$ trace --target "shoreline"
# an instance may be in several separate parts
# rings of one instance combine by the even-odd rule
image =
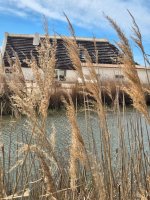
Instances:
[[[68,91],[72,99],[75,106],[76,107],[83,108],[84,106],[89,104],[90,105],[94,104],[95,101],[94,98],[89,95],[83,93],[83,89],[80,88],[82,87],[76,87],[69,88],[69,90],[65,89],[67,88],[61,88],[59,84],[59,88],[58,86],[54,88],[53,92],[50,96],[49,105],[48,110],[54,110],[58,111],[63,110],[65,106],[64,105],[62,101],[62,97],[66,97],[66,99],[68,95]],[[102,94],[102,101],[104,105],[109,107],[112,108],[119,103],[119,104],[121,107],[126,106],[132,106],[133,100],[129,97],[130,96],[120,89],[118,89],[114,88],[109,91],[105,88],[102,90],[101,96]],[[4,93],[4,94],[0,96],[0,114],[1,116],[6,115],[14,115],[17,110],[16,108],[12,106],[12,102],[11,97],[12,93],[7,92],[9,93]],[[148,107],[150,104],[150,95],[147,93],[145,93],[145,100]]]

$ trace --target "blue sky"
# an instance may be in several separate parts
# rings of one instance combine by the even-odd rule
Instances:
[[[139,26],[143,36],[145,48],[148,54],[150,54],[150,11],[150,1],[146,0],[79,0],[81,1],[75,0],[0,0],[0,45],[1,47],[4,36],[4,32],[14,33],[33,34],[37,32],[41,34],[44,33],[43,27],[42,16],[44,15],[47,17],[49,26],[49,33],[53,34],[54,31],[59,34],[65,35],[69,35],[68,25],[63,14],[64,11],[66,13],[73,25],[76,32],[76,36],[89,37],[105,38],[113,43],[118,41],[118,40],[114,31],[104,17],[103,12],[113,18],[121,27],[129,38],[132,33],[131,28],[131,20],[127,11],[128,8],[134,16]],[[136,47],[132,44],[133,51],[135,55],[135,60],[141,64],[143,64],[143,62],[139,52]]]

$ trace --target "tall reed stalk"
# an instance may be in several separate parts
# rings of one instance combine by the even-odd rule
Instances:
[[[9,62],[13,70],[11,81],[7,79],[4,80],[12,93],[11,99],[14,107],[20,114],[25,116],[24,126],[17,136],[16,155],[16,164],[12,158],[14,155],[12,150],[13,144],[11,137],[9,143],[8,152],[3,150],[6,148],[4,143],[1,159],[0,172],[0,198],[3,199],[63,200],[61,199],[72,200],[123,200],[150,199],[150,164],[149,160],[150,150],[149,123],[150,121],[148,109],[145,102],[144,89],[140,82],[136,69],[132,52],[129,41],[118,25],[109,17],[106,17],[116,31],[120,39],[119,46],[121,53],[122,70],[128,80],[128,84],[119,86],[115,82],[116,92],[114,107],[107,108],[103,100],[103,94],[104,86],[102,82],[98,77],[90,56],[85,48],[82,47],[85,56],[90,82],[85,81],[82,67],[80,59],[80,48],[77,43],[75,33],[70,21],[67,17],[73,39],[62,37],[70,58],[74,67],[83,81],[81,89],[83,95],[84,103],[82,110],[85,114],[85,129],[81,131],[80,124],[78,120],[81,114],[79,109],[75,107],[73,100],[68,93],[61,97],[63,103],[66,109],[66,114],[70,125],[69,130],[69,135],[65,134],[58,138],[58,133],[62,131],[53,126],[48,125],[49,118],[48,113],[49,102],[53,94],[54,82],[54,71],[56,67],[56,58],[57,40],[50,41],[48,32],[37,48],[39,61],[32,55],[31,59],[25,61],[32,70],[34,75],[36,88],[28,89],[22,73],[21,66],[18,56],[14,53],[17,60],[13,61],[9,57]],[[126,92],[132,99],[134,108],[133,113],[134,118],[125,118],[127,108],[123,97],[122,108],[119,104],[119,87]],[[138,27],[132,15],[130,14],[132,18],[135,32],[137,37],[134,41],[139,45],[145,60],[148,63]],[[108,96],[113,99],[111,88],[108,84],[105,88]],[[113,118],[113,124],[115,124],[115,136],[112,128],[109,117],[111,111]],[[63,151],[60,146],[60,141],[63,137]],[[15,128],[11,130],[12,135],[16,130]],[[8,169],[5,167],[9,159]],[[94,45],[96,50],[96,42],[93,40]],[[19,139],[21,133],[21,142]]]

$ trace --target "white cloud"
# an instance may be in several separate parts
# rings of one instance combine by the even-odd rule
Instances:
[[[129,29],[131,20],[127,11],[128,8],[134,16],[141,29],[144,36],[149,36],[150,32],[150,22],[149,24],[150,14],[149,10],[150,8],[150,4],[145,2],[144,0],[86,0],[79,0],[81,1],[73,0],[31,0],[4,0],[6,1],[0,0],[1,5],[1,9],[5,10],[9,12],[17,15],[23,17],[27,15],[34,18],[34,13],[44,14],[46,16],[52,19],[60,20],[61,21],[65,21],[65,17],[62,15],[64,11],[68,16],[74,25],[77,25],[86,28],[91,29],[102,28],[106,30],[110,31],[110,27],[104,18],[103,12],[108,15],[115,19],[122,28],[129,34]],[[7,8],[9,4],[9,9]]]
[[[37,14],[43,14],[51,19],[62,21],[66,21],[65,16],[64,18],[63,12],[65,12],[71,21],[73,25],[76,25],[90,30],[91,33],[101,31],[106,34],[104,37],[107,37],[107,33],[110,35],[112,31],[109,24],[103,16],[103,11],[107,15],[113,18],[129,36],[131,33],[131,19],[127,11],[128,8],[135,18],[139,26],[145,41],[146,47],[149,48],[150,44],[149,40],[150,30],[150,11],[149,13],[150,7],[150,1],[140,0],[4,0],[0,0],[0,12],[11,15],[15,15],[21,17],[25,17],[31,19],[37,19]],[[137,58],[139,57],[137,53]]]
[[[4,7],[0,7],[0,12],[3,13],[7,14],[5,13],[10,14],[16,15],[20,17],[27,17],[27,13],[22,11],[20,11],[17,9],[8,8]]]

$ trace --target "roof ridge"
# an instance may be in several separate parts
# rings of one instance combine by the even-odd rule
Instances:
[[[97,42],[109,42],[107,39],[103,38],[98,38],[84,37],[79,37],[81,36],[75,38],[78,40],[85,41],[93,41],[95,40]],[[7,33],[8,37],[25,37],[29,38],[27,37],[31,38],[30,37],[34,38],[35,36],[35,34],[21,34]],[[51,35],[48,37],[52,38],[61,39],[63,37],[69,37],[67,38],[73,39],[73,37],[71,36],[64,36],[60,37],[62,36],[55,35]],[[44,34],[39,34],[40,39],[41,38],[45,36]]]

